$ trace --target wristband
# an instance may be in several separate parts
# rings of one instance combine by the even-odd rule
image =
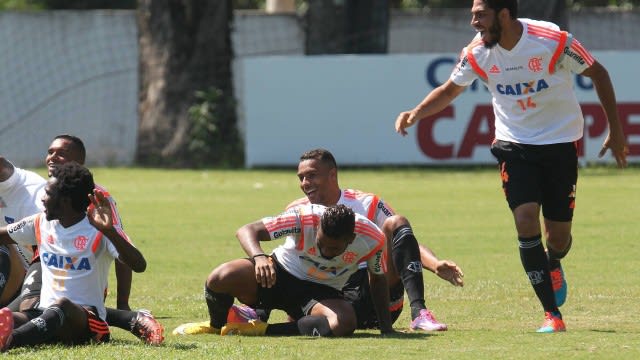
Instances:
[[[253,259],[255,260],[256,257],[264,256],[265,257],[269,257],[268,255],[264,253],[260,253],[260,254],[253,255],[252,258]]]

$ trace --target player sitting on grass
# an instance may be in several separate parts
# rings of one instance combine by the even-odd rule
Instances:
[[[356,327],[356,317],[353,307],[343,298],[342,289],[348,278],[358,269],[358,265],[364,262],[368,270],[371,292],[377,313],[381,334],[393,333],[388,307],[388,289],[386,281],[384,260],[386,247],[384,235],[374,223],[343,205],[328,207],[317,205],[297,206],[276,217],[268,217],[240,228],[236,235],[249,258],[235,260],[222,264],[213,270],[205,283],[205,295],[210,317],[209,328],[213,333],[251,335],[280,335],[347,336],[352,334]],[[276,324],[268,324],[259,320],[230,323],[226,321],[235,298],[246,304],[256,307],[282,310],[294,315],[295,321]],[[277,247],[271,255],[264,254],[259,242],[279,239],[285,237],[285,243]]]
[[[411,313],[410,330],[438,331],[447,330],[447,325],[437,321],[425,304],[422,268],[426,268],[443,279],[456,286],[463,286],[463,272],[452,260],[439,260],[430,249],[418,243],[408,220],[403,216],[395,213],[392,208],[377,195],[351,189],[341,189],[338,182],[338,169],[334,156],[326,149],[315,149],[306,152],[301,155],[297,173],[300,183],[300,187],[305,196],[291,203],[287,208],[302,204],[318,204],[326,206],[343,204],[376,223],[385,234],[391,256],[386,257],[387,279],[390,292],[389,310],[394,323],[403,311],[405,288],[408,294]],[[357,327],[361,329],[378,328],[378,321],[371,299],[366,269],[362,268],[351,277],[343,289],[346,298],[354,307],[357,317]],[[258,309],[258,313],[250,307],[234,305],[229,311],[228,322],[244,322],[259,317],[265,322],[271,309]],[[199,322],[180,325],[173,333],[182,335],[211,332],[209,322]]]
[[[146,262],[142,254],[128,241],[122,237],[115,227],[111,204],[100,191],[96,190],[92,175],[88,169],[74,162],[70,162],[54,168],[52,175],[47,182],[43,199],[44,211],[21,220],[0,229],[0,243],[7,245],[17,244],[37,246],[42,262],[42,284],[39,307],[19,312],[13,312],[7,308],[0,309],[0,350],[5,351],[10,348],[53,342],[68,344],[79,344],[91,341],[102,342],[109,340],[109,328],[105,321],[106,311],[103,298],[107,283],[109,268],[115,257],[138,273],[146,270]],[[91,210],[87,214],[88,205],[92,205]]]

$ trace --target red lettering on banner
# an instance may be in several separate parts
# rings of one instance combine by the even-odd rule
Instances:
[[[495,136],[495,119],[492,105],[478,105],[475,109],[465,133],[457,157],[460,158],[470,158],[476,146],[490,146]],[[483,123],[486,123],[487,132],[482,132],[480,129]]]
[[[418,122],[417,136],[418,144],[422,152],[428,157],[434,159],[449,159],[453,157],[453,144],[441,145],[436,142],[433,129],[436,122],[441,118],[448,118],[448,120],[453,120],[454,112],[453,106],[447,106],[444,110],[437,114],[429,117],[427,117]]]
[[[490,146],[494,138],[495,127],[493,109],[491,104],[481,104],[476,106],[469,120],[467,121],[468,125],[462,137],[458,153],[454,154],[455,143],[439,143],[435,137],[434,130],[436,122],[442,120],[455,121],[455,108],[451,106],[446,107],[443,111],[435,115],[425,118],[418,123],[417,134],[418,145],[424,155],[432,159],[438,159],[471,158],[477,146]],[[600,103],[582,103],[581,108],[585,119],[593,119],[585,125],[585,137],[578,142],[578,156],[583,157],[585,153],[585,147],[584,138],[595,138],[602,137],[608,133],[608,122]],[[640,137],[640,122],[631,123],[632,117],[640,117],[640,103],[618,103],[617,107],[622,128],[628,141],[633,137]],[[640,143],[629,143],[629,156],[640,156]],[[487,131],[480,130],[484,127]]]
[[[585,118],[592,118],[593,122],[587,126],[585,133],[586,137],[595,138],[608,134],[608,122],[603,109],[599,103],[588,103],[586,104],[581,104],[582,111]],[[640,123],[635,124],[631,123],[631,117],[635,115],[640,117],[640,103],[618,103],[617,107],[619,115],[619,120],[628,142],[631,136],[640,136]],[[640,155],[640,144],[636,143],[629,143],[629,156],[635,156]],[[584,155],[584,145],[582,140],[579,145],[579,156]]]

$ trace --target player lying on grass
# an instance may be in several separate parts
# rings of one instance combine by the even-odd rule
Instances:
[[[388,290],[385,274],[386,243],[384,235],[374,223],[343,205],[327,207],[315,204],[295,207],[276,217],[268,217],[241,227],[236,234],[242,247],[249,257],[228,262],[216,267],[208,277],[205,286],[205,296],[210,318],[209,327],[214,334],[268,335],[349,336],[356,328],[356,316],[352,306],[345,300],[341,291],[348,278],[358,269],[358,264],[365,262],[368,272],[371,291],[379,321],[379,327],[382,334],[393,333],[388,307]],[[296,321],[272,324],[256,320],[228,323],[227,317],[235,299],[254,307],[278,309],[294,315]],[[262,249],[259,242],[273,240],[285,238],[285,243],[279,246],[268,256]]]
[[[45,187],[45,194],[42,199],[44,211],[21,220],[0,229],[0,244],[16,244],[36,246],[42,260],[42,284],[39,307],[13,313],[9,308],[0,309],[0,350],[53,342],[68,344],[79,344],[91,341],[102,342],[109,340],[109,328],[105,321],[106,311],[103,298],[111,263],[116,258],[138,273],[146,270],[146,262],[142,254],[115,229],[111,204],[100,191],[96,190],[91,171],[73,161],[54,168],[52,174]],[[87,213],[88,206],[92,205],[91,210]]]

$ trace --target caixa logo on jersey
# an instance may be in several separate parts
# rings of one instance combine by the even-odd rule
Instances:
[[[301,232],[301,229],[297,227],[296,228],[286,229],[279,231],[277,231],[273,232],[273,238],[276,239],[280,238],[280,237],[293,234],[297,234]]]
[[[467,65],[466,56],[461,62],[454,56],[448,57],[444,56],[442,57],[437,57],[428,63],[425,70],[425,79],[428,85],[432,88],[440,87],[450,76],[454,69],[459,71]],[[594,89],[593,84],[589,78],[579,75],[575,75],[575,82],[576,88],[585,91],[590,91]],[[470,91],[474,92],[482,90],[487,91],[480,81],[475,81],[468,87]],[[565,54],[579,61],[581,61],[574,56],[580,56],[577,54],[572,55],[566,52],[574,53],[569,49],[565,48]],[[580,59],[585,60],[580,57]]]
[[[515,96],[531,94],[543,91],[550,87],[544,79],[540,79],[527,82],[518,83],[514,84],[497,84],[496,89],[500,94],[505,95]]]
[[[77,258],[79,257],[72,257],[54,254],[54,253],[45,252],[41,254],[42,263],[51,268],[54,268],[62,270],[91,270],[91,265],[89,259],[85,257]]]

